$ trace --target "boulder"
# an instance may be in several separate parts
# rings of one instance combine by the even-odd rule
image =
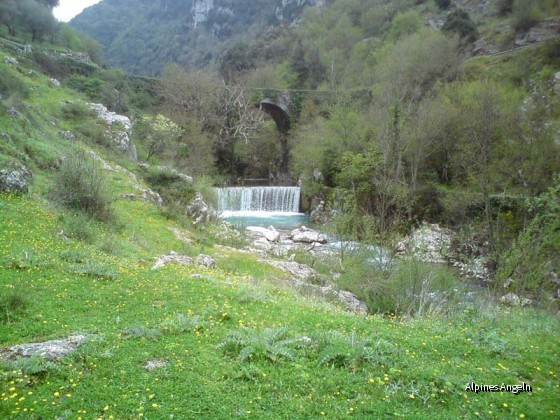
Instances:
[[[519,47],[538,43],[557,35],[560,31],[560,19],[556,18],[549,18],[537,24],[526,32],[516,34],[514,42],[515,46]]]
[[[332,221],[335,214],[335,211],[332,209],[327,209],[324,201],[321,200],[311,211],[310,216],[310,222],[318,224],[326,224]]]
[[[6,170],[0,170],[0,192],[27,193],[28,191],[28,183],[26,177],[26,173],[22,170],[16,170],[12,171]]]
[[[76,139],[76,138],[75,134],[70,131],[60,131],[59,133],[60,137],[66,140],[71,141],[75,141]]]
[[[198,266],[199,265],[209,268],[216,268],[216,261],[211,257],[207,255],[203,254],[199,254],[196,258],[195,262]]]
[[[523,307],[532,305],[533,301],[530,299],[525,298],[521,298],[515,294],[513,293],[508,293],[500,298],[500,303],[510,306],[519,306]]]
[[[132,131],[132,122],[128,117],[111,112],[103,104],[89,103],[89,107],[97,113],[98,117],[104,121],[110,128],[108,134],[111,138],[114,146],[127,154],[132,160],[137,160],[137,154],[136,147],[130,138]],[[118,124],[123,128],[117,128]]]
[[[255,236],[264,238],[270,242],[278,242],[280,238],[280,233],[272,225],[267,228],[254,226],[249,226],[245,228],[249,233]]]
[[[49,82],[52,87],[59,88],[61,87],[61,82],[54,78],[51,78],[49,81]]]
[[[188,205],[185,210],[185,214],[193,220],[193,224],[206,223],[215,218],[216,215],[214,210],[204,202],[204,200],[201,194],[197,193],[194,199]]]
[[[55,360],[59,359],[73,351],[87,340],[87,336],[82,334],[75,334],[77,335],[72,335],[65,339],[55,340],[37,343],[32,343],[17,345],[5,350],[0,350],[1,358],[14,360],[20,357],[29,358],[34,356],[43,358],[49,360]]]
[[[181,255],[174,251],[171,251],[169,254],[158,257],[156,262],[152,268],[153,269],[158,269],[163,267],[169,264],[188,265],[194,265],[194,260],[190,257],[185,255]]]
[[[303,226],[299,228],[295,229],[290,233],[289,237],[293,242],[306,243],[312,244],[317,243],[323,244],[327,243],[327,239],[325,235],[321,233]]]
[[[436,224],[424,224],[416,230],[407,238],[396,245],[396,253],[411,256],[425,262],[434,263],[446,263],[450,252],[450,247],[454,232],[448,229],[443,228]]]

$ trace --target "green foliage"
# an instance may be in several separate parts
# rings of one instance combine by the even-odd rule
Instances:
[[[107,221],[113,218],[112,200],[111,195],[106,182],[106,175],[93,159],[90,154],[80,148],[74,148],[65,158],[59,170],[56,174],[50,196],[53,201],[69,209],[78,210],[82,212],[86,215],[103,221]]]
[[[0,79],[0,96],[4,99],[14,95],[22,99],[28,97],[29,93],[29,89],[25,83],[18,74],[11,69],[11,67],[1,62],[0,67],[0,74],[2,75]]]
[[[535,216],[515,241],[512,248],[503,253],[499,260],[499,269],[496,275],[498,281],[496,285],[500,290],[504,289],[516,293],[527,294],[536,299],[542,304],[547,305],[549,297],[555,297],[558,287],[556,283],[560,269],[560,177],[557,177],[553,185],[545,192],[538,197],[527,202],[528,210]]]
[[[449,8],[451,4],[451,0],[434,0],[435,4],[437,5],[439,9],[444,10],[445,10]]]
[[[25,295],[21,292],[13,292],[4,294],[0,298],[0,322],[3,323],[9,324],[13,321],[18,319],[22,317],[26,314],[29,304],[28,300]]]
[[[413,10],[409,10],[409,11],[398,14],[393,20],[390,28],[388,32],[389,39],[397,40],[413,34],[417,32],[424,26],[424,22],[422,17],[417,11]]]
[[[225,354],[236,357],[242,362],[248,362],[267,361],[273,363],[279,362],[284,359],[292,360],[295,359],[295,348],[302,343],[302,337],[293,337],[288,328],[268,328],[258,331],[248,328],[243,328],[229,333],[225,340],[221,342],[218,346]]]
[[[445,32],[458,34],[463,42],[470,44],[474,43],[478,37],[478,31],[476,25],[466,11],[462,9],[457,9],[448,15],[442,29]]]

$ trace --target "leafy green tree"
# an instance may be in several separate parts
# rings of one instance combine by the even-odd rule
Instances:
[[[478,31],[476,25],[472,20],[469,14],[464,9],[457,9],[448,15],[442,29],[445,32],[458,34],[464,43],[472,44],[478,39]]]

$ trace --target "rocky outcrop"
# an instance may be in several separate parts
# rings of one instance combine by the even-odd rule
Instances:
[[[270,242],[275,243],[279,241],[280,237],[280,233],[273,226],[269,226],[268,228],[253,226],[246,227],[246,231],[250,234],[259,238],[263,238]]]
[[[210,206],[206,204],[201,194],[197,193],[194,199],[188,205],[185,210],[185,214],[193,220],[193,224],[197,225],[201,223],[206,223],[216,218],[216,213]]]
[[[295,229],[290,233],[289,238],[294,242],[312,244],[314,243],[323,244],[327,243],[327,237],[323,234],[314,230],[308,228],[304,226],[300,226],[302,227]]]
[[[65,339],[53,340],[44,342],[23,344],[17,345],[5,350],[0,350],[0,355],[4,359],[9,359],[13,360],[22,357],[26,358],[35,357],[40,357],[49,360],[57,360],[63,357],[73,351],[87,340],[87,335],[81,334],[75,334],[77,335],[72,335]]]
[[[18,164],[14,164],[14,170],[6,169],[0,170],[0,192],[10,192],[19,194],[28,192],[28,182],[32,177],[31,171],[22,165]]]
[[[174,251],[171,251],[169,254],[158,257],[156,262],[152,268],[153,269],[158,269],[163,267],[169,264],[188,265],[194,265],[194,260],[190,257],[185,255],[181,255]]]
[[[518,306],[524,307],[529,306],[533,304],[533,303],[532,299],[522,298],[513,293],[508,293],[500,298],[500,303],[504,304],[504,305],[517,307]]]
[[[130,137],[132,133],[132,123],[128,117],[111,112],[103,104],[90,103],[89,107],[96,112],[99,118],[103,120],[108,127],[107,135],[110,137],[114,146],[125,153],[133,160],[137,160],[137,154],[136,147]]]
[[[211,257],[207,255],[203,254],[199,254],[196,258],[195,263],[200,266],[202,266],[208,268],[216,268],[217,265],[215,260]]]
[[[179,172],[174,168],[170,166],[166,165],[164,166],[153,166],[158,171],[163,172],[173,181],[180,181],[189,183],[193,183],[193,178],[185,174]],[[139,163],[138,166],[144,169],[148,169],[151,168],[151,165],[144,163]]]
[[[327,209],[325,202],[321,200],[311,211],[310,216],[310,222],[323,225],[331,222],[336,213],[334,209]]]
[[[556,18],[550,18],[539,23],[526,32],[522,33],[516,34],[514,43],[516,47],[519,47],[541,42],[552,37],[557,36],[560,32],[560,19]]]
[[[178,254],[178,253],[172,250],[169,254],[158,257],[152,269],[158,269],[170,264],[185,265],[196,265],[208,268],[216,268],[216,262],[213,258],[209,256],[204,254],[200,254],[194,259],[190,256]]]
[[[424,224],[417,229],[407,238],[397,244],[396,249],[397,255],[404,255],[411,256],[425,262],[432,263],[446,263],[450,254],[450,247],[454,232],[448,229],[443,228],[436,224]]]

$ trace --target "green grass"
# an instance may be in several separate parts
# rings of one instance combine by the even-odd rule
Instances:
[[[535,310],[469,309],[451,316],[410,319],[353,316],[326,303],[303,299],[288,289],[276,287],[266,279],[274,273],[250,268],[255,261],[244,255],[222,257],[223,267],[209,272],[193,267],[170,266],[151,271],[152,263],[133,258],[133,245],[128,256],[113,256],[100,252],[97,246],[76,240],[64,241],[57,236],[59,216],[31,197],[0,196],[2,242],[0,246],[0,285],[3,294],[24,292],[25,304],[18,315],[0,324],[0,348],[19,343],[64,337],[75,332],[91,334],[89,341],[74,353],[53,364],[32,361],[3,364],[0,373],[0,416],[9,418],[24,412],[47,418],[64,415],[87,418],[166,417],[170,416],[226,418],[234,416],[274,418],[295,417],[376,417],[391,416],[445,418],[460,417],[507,418],[556,418],[559,410],[558,376],[558,318]],[[162,215],[151,214],[148,206],[137,206],[134,219],[146,236],[158,228],[164,233],[159,246],[153,246],[137,255],[158,255],[158,250],[175,244]],[[534,392],[521,394],[464,392],[469,381],[492,384],[528,382]],[[143,367],[150,360],[165,360],[168,364],[151,372]],[[260,276],[260,284],[248,281],[248,275]],[[203,278],[191,278],[194,273],[203,273]],[[109,271],[111,276],[97,274]]]

